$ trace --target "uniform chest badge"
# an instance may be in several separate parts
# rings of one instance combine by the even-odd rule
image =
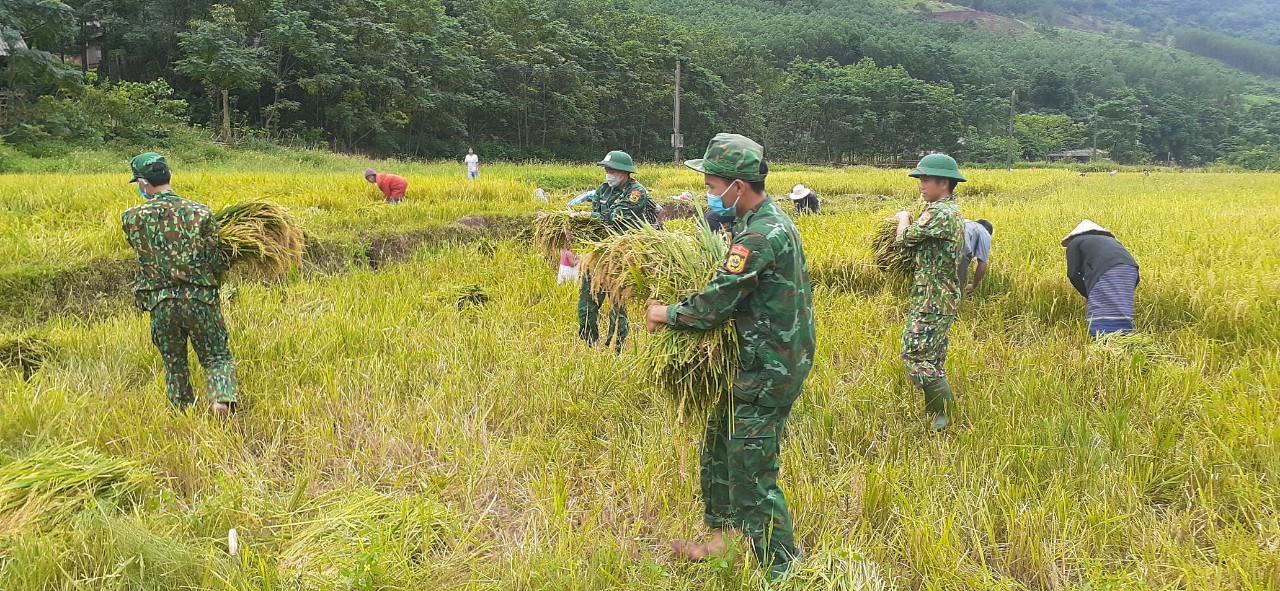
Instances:
[[[740,274],[745,270],[747,262],[751,253],[749,249],[741,244],[734,244],[731,248],[725,263],[725,270],[732,274]]]

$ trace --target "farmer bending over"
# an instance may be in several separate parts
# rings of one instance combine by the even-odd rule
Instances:
[[[958,280],[957,285],[962,286],[965,294],[971,294],[985,277],[987,271],[989,255],[994,232],[992,223],[987,220],[981,219],[975,221],[965,219],[964,224],[964,237],[962,245],[962,252],[958,272]],[[972,282],[966,284],[969,268],[975,259],[977,263]]]
[[[398,204],[402,202],[405,197],[408,185],[407,180],[403,177],[387,173],[378,173],[372,169],[366,169],[364,176],[368,183],[375,184],[384,196],[384,202],[390,204]]]
[[[1074,287],[1087,301],[1087,319],[1090,336],[1096,337],[1109,333],[1130,333],[1134,331],[1134,296],[1139,280],[1139,266],[1129,252],[1111,232],[1086,218],[1060,242],[1066,248],[1067,276]]]

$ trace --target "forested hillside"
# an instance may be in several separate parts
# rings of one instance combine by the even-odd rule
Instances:
[[[1018,117],[1014,129],[1017,160],[1039,160],[1056,151],[1096,146],[1121,163],[1166,161],[1189,166],[1221,161],[1257,168],[1280,167],[1280,108],[1275,83],[1175,49],[1006,19],[947,19],[902,2],[837,0],[745,0],[729,4],[700,0],[455,0],[428,2],[373,0],[235,0],[219,4],[148,0],[12,0],[0,8],[6,54],[1,69],[0,137],[11,148],[34,154],[61,151],[65,145],[155,144],[193,124],[235,139],[303,142],[338,149],[426,157],[455,157],[471,145],[490,158],[591,158],[610,148],[626,149],[645,159],[670,159],[673,69],[683,63],[682,131],[689,146],[699,146],[716,131],[731,129],[764,139],[774,159],[840,163],[941,149],[970,162],[1003,162],[1011,98]]]
[[[953,4],[1004,14],[1024,15],[1058,23],[1068,22],[1072,18],[1086,18],[1123,23],[1147,32],[1172,34],[1175,29],[1190,27],[1280,46],[1280,14],[1271,0],[956,0]]]

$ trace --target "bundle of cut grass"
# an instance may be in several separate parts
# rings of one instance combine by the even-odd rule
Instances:
[[[22,524],[43,520],[56,521],[94,499],[114,501],[141,491],[150,478],[130,461],[103,455],[80,446],[60,444],[29,453],[25,457],[0,464],[0,520],[12,529]]]
[[[24,379],[30,379],[51,355],[52,349],[47,339],[27,334],[0,336],[0,368],[10,368],[22,370]]]
[[[875,262],[878,267],[888,272],[909,277],[914,274],[915,266],[910,252],[896,243],[897,229],[897,221],[887,221],[877,229],[872,238],[872,247],[875,254]]]
[[[231,205],[218,212],[215,217],[219,225],[220,251],[231,267],[251,276],[263,279],[280,279],[300,263],[305,245],[304,235],[297,221],[288,209],[276,203],[258,200]]]
[[[583,244],[604,239],[610,235],[610,230],[601,220],[585,216],[575,216],[572,210],[539,212],[534,219],[532,240],[535,246],[551,257],[557,258],[561,250],[574,248]]]
[[[488,258],[492,258],[496,255],[497,249],[497,245],[487,237],[482,237],[473,244],[474,250],[483,256]]]
[[[1166,347],[1152,334],[1139,332],[1129,333],[1102,333],[1091,346],[1091,351],[1112,356],[1135,358],[1152,363],[1177,363],[1183,361],[1182,357],[1172,352]]]
[[[480,285],[474,284],[466,284],[447,288],[438,294],[438,298],[443,301],[452,303],[460,310],[470,307],[481,307],[490,300]]]
[[[665,232],[646,226],[587,245],[581,263],[583,270],[591,275],[593,288],[608,293],[611,302],[641,308],[650,299],[673,303],[704,289],[724,259],[727,246],[721,237],[703,225],[681,232]],[[678,415],[682,420],[686,412],[700,413],[711,408],[730,390],[736,369],[738,351],[735,330],[730,322],[706,331],[664,330],[649,340],[639,359],[639,363],[657,376],[660,386],[677,404]]]

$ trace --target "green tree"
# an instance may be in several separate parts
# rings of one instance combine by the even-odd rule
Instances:
[[[0,4],[0,39],[8,49],[8,55],[3,61],[0,71],[0,87],[13,89],[23,93],[44,93],[75,88],[81,81],[79,75],[52,55],[51,51],[59,48],[75,37],[76,29],[73,8],[57,0],[6,0]]]
[[[174,73],[200,81],[206,88],[210,98],[216,101],[220,94],[222,117],[222,136],[229,139],[231,131],[231,114],[228,93],[233,90],[253,90],[269,73],[265,65],[267,54],[264,48],[247,45],[243,24],[237,21],[234,9],[229,5],[215,4],[211,10],[211,20],[196,20],[191,23],[191,31],[179,35],[179,45],[184,57],[174,64]]]

